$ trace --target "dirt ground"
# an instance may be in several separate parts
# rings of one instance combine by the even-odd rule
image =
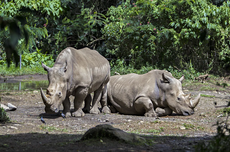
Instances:
[[[214,102],[218,105],[226,105],[230,98],[230,91],[229,87],[230,82],[228,78],[220,78],[216,79],[212,78],[204,83],[196,81],[184,84],[183,89],[185,93],[191,93],[194,97],[199,93],[210,96],[202,96],[200,102],[196,108],[194,114],[190,116],[182,116],[176,115],[161,117],[158,119],[150,117],[127,115],[122,115],[117,113],[109,114],[102,114],[95,115],[91,114],[87,114],[83,117],[77,117],[63,118],[60,116],[52,116],[44,114],[44,105],[41,98],[39,90],[29,91],[4,91],[0,92],[1,102],[2,104],[12,103],[18,107],[17,111],[6,112],[12,121],[10,123],[0,124],[0,151],[45,151],[53,152],[62,151],[99,151],[103,152],[112,151],[128,151],[132,152],[139,151],[143,152],[152,151],[160,152],[167,151],[167,152],[184,151],[188,152],[195,151],[195,146],[200,142],[209,140],[217,133],[215,123],[220,119],[225,120],[224,114],[218,111],[222,108],[215,108]],[[130,144],[115,140],[102,138],[85,141],[79,141],[84,133],[89,129],[100,124],[109,124],[124,131],[137,134],[147,139],[147,144]],[[25,80],[29,78],[35,81],[40,80],[47,80],[46,76],[42,75],[30,76],[12,77],[7,79],[7,81]],[[46,123],[41,123],[41,117],[42,115]],[[4,83],[5,78],[1,78],[0,83]]]

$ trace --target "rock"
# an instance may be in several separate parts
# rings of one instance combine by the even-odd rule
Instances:
[[[9,111],[14,111],[18,108],[10,103],[8,103],[7,106],[9,107]]]
[[[34,90],[33,93],[38,93],[38,91],[36,90]]]
[[[11,129],[13,129],[17,130],[19,128],[12,126],[8,127]]]
[[[131,133],[123,132],[125,131],[115,128],[112,126],[108,124],[100,124],[102,125],[98,125],[95,127],[90,129],[85,133],[81,139],[82,140],[94,139],[103,138],[107,138],[111,139],[124,141],[128,143],[137,142],[145,142],[145,139],[135,134]]]
[[[187,129],[183,126],[178,127],[182,130],[183,130]]]
[[[199,117],[200,116],[206,117],[207,116],[203,113],[200,113]]]

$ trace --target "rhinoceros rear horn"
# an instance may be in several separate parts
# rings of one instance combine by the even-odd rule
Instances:
[[[42,68],[43,66],[44,70],[48,72],[51,68],[50,68],[44,64],[42,62]]]
[[[46,104],[51,105],[51,103],[50,99],[47,98],[42,89],[43,88],[40,88],[40,92],[41,92],[42,99],[45,105],[48,105]]]
[[[184,75],[182,75],[182,76],[179,80],[181,83],[184,79]]]
[[[190,100],[190,102],[191,108],[195,108],[198,104],[200,100],[200,93],[194,100]]]

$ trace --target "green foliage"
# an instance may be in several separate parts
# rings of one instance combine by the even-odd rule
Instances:
[[[142,66],[142,67],[138,69],[133,66],[132,61],[131,63],[127,65],[125,61],[120,59],[118,59],[118,60],[110,62],[111,68],[111,75],[115,75],[117,73],[122,74],[120,75],[131,73],[143,74],[148,72],[154,69],[161,69],[155,66],[152,66],[147,63],[146,66]],[[183,74],[185,78],[185,79],[190,80],[194,80],[194,78],[202,74],[196,71],[195,70],[192,66],[191,64],[189,67],[189,69],[185,70],[180,70],[175,67],[170,66],[167,68],[164,69],[172,73],[173,76],[178,79],[182,77]]]
[[[26,67],[22,67],[21,70],[19,67],[15,67],[13,63],[11,66],[12,67],[7,67],[7,65],[0,65],[0,75],[3,76],[18,75],[36,74],[47,74],[47,73],[41,65],[40,63],[40,65],[31,67],[31,66]],[[53,65],[48,65],[51,66]]]
[[[214,64],[216,62],[223,61],[227,64],[230,60],[228,56],[229,52],[229,18],[230,14],[229,1],[225,2],[219,7],[210,3],[206,0],[178,0],[170,0],[166,1],[154,0],[137,0],[136,3],[132,3],[128,0],[117,7],[110,7],[103,32],[106,40],[107,52],[120,58],[125,58],[134,60],[134,67],[139,68],[147,62],[161,68],[166,68],[171,65],[183,69],[189,68],[191,62],[195,69],[205,72],[220,72],[221,68]]]
[[[0,16],[0,23],[1,27],[0,36],[0,49],[6,52],[8,64],[12,61],[11,57],[13,52],[13,54],[17,65],[19,58],[18,51],[21,55],[24,52],[28,53],[30,49],[32,52],[38,47],[42,47],[42,40],[48,36],[48,32],[46,28],[48,22],[47,18],[55,18],[59,16],[62,10],[61,4],[60,0],[51,0],[47,1],[41,0],[15,0],[13,1],[1,1],[0,4],[1,9]],[[24,37],[20,36],[24,34]],[[5,42],[3,41],[8,40]]]
[[[146,66],[144,66],[139,69],[135,69],[134,66],[130,65],[132,64],[126,65],[124,61],[125,60],[121,60],[119,59],[115,61],[111,61],[110,63],[111,67],[111,75],[114,75],[116,72],[122,75],[125,74],[132,73],[143,74],[149,72],[151,70],[153,70],[153,67],[148,65]]]
[[[32,68],[37,66],[41,66],[41,63],[43,63],[49,66],[52,65],[53,65],[53,60],[51,55],[42,54],[40,51],[40,50],[37,49],[37,51],[32,53],[24,53],[22,56],[22,66],[27,67],[28,67],[28,66]]]
[[[2,108],[0,108],[0,123],[4,123],[10,121],[10,119],[7,115],[4,109]]]

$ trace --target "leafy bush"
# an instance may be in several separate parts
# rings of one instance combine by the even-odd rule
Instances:
[[[22,66],[27,67],[28,67],[28,66],[32,68],[37,66],[41,66],[41,63],[45,63],[47,65],[52,65],[53,63],[52,55],[48,55],[44,54],[41,53],[40,50],[37,49],[37,51],[32,53],[24,53],[22,56]]]
[[[191,63],[197,71],[205,72],[206,73],[210,71],[217,73],[223,72],[223,65],[226,69],[230,61],[229,55],[230,53],[229,33],[230,23],[229,19],[230,13],[230,1],[223,2],[220,6],[214,5],[208,0],[169,0],[165,1],[157,0],[137,0],[134,4],[131,0],[127,0],[117,7],[110,7],[107,13],[108,16],[106,24],[102,32],[103,32],[106,41],[105,42],[108,53],[119,58],[124,58],[136,61],[132,63],[135,68],[140,68],[147,62],[160,68],[167,68],[170,66],[176,66],[182,70],[188,70]]]
[[[133,73],[139,74],[143,74],[155,69],[161,69],[155,66],[152,66],[147,63],[147,66],[142,66],[142,67],[138,69],[134,67],[132,63],[128,64],[123,60],[119,59],[118,60],[110,62],[111,68],[111,75],[115,75],[116,72],[122,75],[124,74]],[[195,80],[193,79],[201,74],[202,73],[197,72],[193,67],[194,66],[190,65],[190,68],[186,70],[180,70],[171,66],[168,68],[163,69],[166,70],[172,73],[173,76],[178,79],[184,75],[185,79],[190,80]]]
[[[120,59],[119,59],[115,61],[111,61],[110,63],[111,67],[111,75],[114,75],[115,73],[116,72],[122,75],[125,74],[132,73],[143,74],[149,72],[149,71],[155,69],[151,66],[144,66],[139,69],[135,69],[133,65],[130,64],[126,65],[125,61]]]
[[[0,123],[8,122],[10,119],[7,115],[4,109],[2,108],[0,108]]]

